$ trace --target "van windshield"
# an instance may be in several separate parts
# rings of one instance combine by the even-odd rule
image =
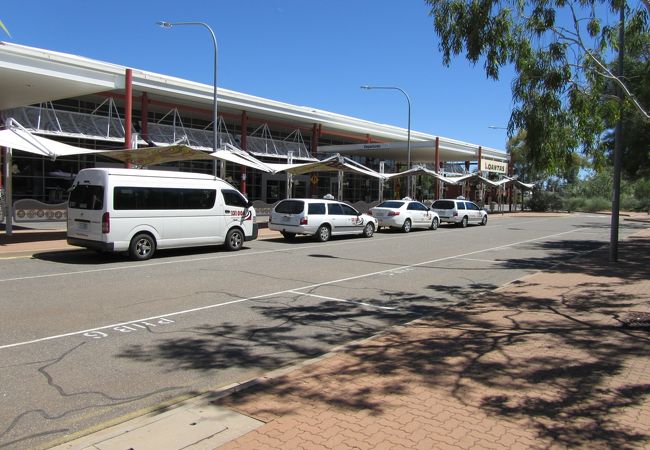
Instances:
[[[74,186],[70,194],[69,203],[69,208],[91,210],[102,210],[103,208],[104,187],[97,185],[87,185],[78,185]]]

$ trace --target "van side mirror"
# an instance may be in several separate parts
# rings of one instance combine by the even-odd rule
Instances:
[[[252,200],[248,200],[248,201],[246,205],[247,208],[249,208],[253,206],[253,202]]]

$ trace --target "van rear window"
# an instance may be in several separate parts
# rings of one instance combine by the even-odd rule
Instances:
[[[438,200],[433,203],[431,207],[433,209],[454,209],[455,205],[456,204],[452,201],[444,200]]]
[[[216,196],[216,189],[166,188],[140,187],[120,187],[118,186],[114,188],[114,197],[113,201],[115,210],[176,210],[199,209],[210,209],[214,207]]]
[[[99,185],[94,185],[76,184],[70,194],[68,206],[73,209],[96,210],[102,210],[103,208],[104,187]]]
[[[304,208],[304,202],[300,200],[283,200],[275,206],[275,212],[283,214],[299,214],[303,212]]]

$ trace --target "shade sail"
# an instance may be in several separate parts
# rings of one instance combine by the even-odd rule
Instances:
[[[385,179],[385,176],[366,167],[361,165],[350,159],[339,155],[335,155],[323,160],[308,163],[292,164],[266,164],[276,172],[285,171],[296,175],[314,172],[339,171],[357,173],[381,179]]]
[[[194,149],[188,146],[180,144],[166,146],[138,148],[132,149],[102,151],[101,155],[127,163],[139,166],[144,166],[155,165],[169,162],[187,160],[213,160],[210,154],[203,151]]]
[[[17,127],[12,127],[4,130],[0,130],[0,146],[19,150],[54,159],[58,157],[82,154],[98,153],[102,150],[93,150],[80,148],[49,139],[34,135],[23,128]]]
[[[209,154],[211,157],[226,161],[227,161],[253,168],[265,172],[274,173],[275,171],[270,164],[264,163],[256,158],[245,152],[229,144],[225,144],[227,149],[222,149]]]
[[[450,184],[456,184],[456,181],[452,178],[446,177],[437,173],[434,171],[423,166],[417,166],[405,171],[397,173],[389,174],[384,174],[388,179],[400,176],[406,176],[427,175],[431,176],[444,182]]]

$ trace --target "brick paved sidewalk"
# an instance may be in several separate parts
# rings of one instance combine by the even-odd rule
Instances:
[[[628,313],[650,313],[650,230],[646,230],[619,245],[619,264],[608,264],[607,248],[549,270],[536,274],[435,316],[403,326],[225,399],[218,402],[262,421],[266,424],[221,448],[229,449],[296,448],[481,448],[650,448],[650,335],[647,328],[622,326]]]

